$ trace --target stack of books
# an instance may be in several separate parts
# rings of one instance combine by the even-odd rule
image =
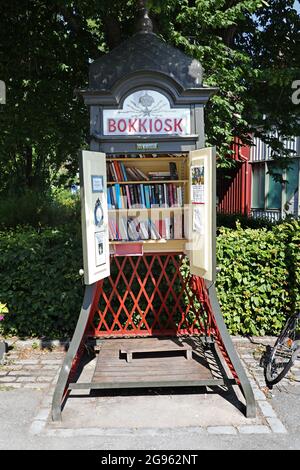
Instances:
[[[169,171],[149,172],[147,176],[143,171],[138,168],[132,167],[126,167],[123,162],[115,161],[107,163],[107,180],[110,182],[142,181],[155,180],[177,180],[178,176],[177,167],[175,162],[169,162]]]
[[[144,172],[137,168],[127,167],[121,162],[116,161],[108,163],[107,168],[107,180],[113,182],[139,181],[144,181],[149,179]]]
[[[120,209],[141,208],[145,208],[149,209],[154,208],[159,208],[182,207],[184,203],[183,193],[183,189],[181,186],[177,186],[173,183],[149,184],[135,184],[121,185],[117,183],[108,187],[107,192],[108,209]]]
[[[150,218],[146,218],[138,216],[136,217],[131,217],[121,216],[117,218],[109,217],[109,236],[110,240],[123,241],[121,240],[128,241],[148,240],[150,239],[155,240],[164,239],[168,240],[173,239],[183,239],[183,214],[174,212],[176,213],[170,213],[169,217],[159,218],[159,216]]]

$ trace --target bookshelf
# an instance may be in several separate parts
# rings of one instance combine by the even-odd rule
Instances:
[[[142,252],[183,252],[186,241],[184,231],[184,206],[188,199],[189,182],[188,175],[188,154],[172,155],[142,156],[138,155],[106,156],[107,170],[107,190],[110,252],[115,253],[123,245],[128,245],[128,253],[138,245],[142,245]]]

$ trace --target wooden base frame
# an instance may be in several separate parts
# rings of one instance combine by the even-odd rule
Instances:
[[[157,254],[138,257],[111,258],[116,265],[116,274],[107,279],[107,284],[101,281],[86,287],[83,303],[75,331],[59,375],[52,402],[52,417],[54,421],[61,420],[62,407],[70,391],[74,389],[135,388],[142,387],[213,386],[222,383],[238,384],[245,398],[247,417],[252,418],[256,415],[255,401],[251,386],[232,342],[223,319],[214,284],[210,283],[205,284],[203,279],[186,273],[185,265],[186,259],[183,255]],[[220,381],[214,381],[211,377],[204,379],[195,377],[188,382],[182,381],[150,380],[141,385],[139,381],[128,383],[103,383],[99,380],[82,384],[75,381],[76,373],[87,342],[91,339],[123,338],[125,343],[127,337],[135,338],[148,337],[186,337],[199,335],[208,344],[216,344],[230,371],[231,377],[225,377]],[[125,292],[121,287],[122,281],[126,287]],[[141,305],[142,299],[147,306]],[[132,271],[130,276],[126,269]]]

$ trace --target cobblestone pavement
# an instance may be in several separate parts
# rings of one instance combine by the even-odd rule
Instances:
[[[43,389],[47,390],[56,383],[57,378],[65,353],[63,348],[56,348],[52,350],[32,347],[16,347],[8,351],[2,365],[0,365],[0,389],[4,390],[21,388],[30,389]]]
[[[14,347],[7,354],[4,362],[0,367],[0,391],[7,391],[17,389],[29,389],[42,390],[44,398],[36,416],[32,420],[30,431],[34,436],[43,432],[49,435],[74,436],[90,433],[98,436],[107,431],[99,427],[80,429],[52,429],[49,417],[52,394],[65,353],[64,347],[56,347],[52,350],[35,348],[27,344],[27,347]],[[278,415],[273,405],[274,391],[279,390],[283,392],[288,388],[295,390],[300,395],[300,360],[298,360],[287,376],[271,391],[266,387],[262,364],[262,358],[267,346],[275,341],[271,338],[255,338],[251,340],[242,338],[234,338],[235,346],[244,366],[252,385],[257,405],[258,413],[258,420],[250,420],[248,424],[236,425],[223,425],[213,426],[208,425],[197,431],[209,434],[239,435],[246,434],[286,434],[288,430]]]

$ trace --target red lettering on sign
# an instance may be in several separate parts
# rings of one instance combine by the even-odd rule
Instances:
[[[119,119],[118,122],[118,128],[119,132],[125,132],[127,126],[126,121],[125,119]]]
[[[182,132],[183,132],[183,130],[181,126],[182,121],[182,117],[181,119],[177,120],[179,119],[175,119],[174,124],[174,130],[175,134],[177,130],[177,127],[179,131]]]
[[[115,132],[116,130],[116,124],[115,119],[108,119],[108,131],[111,132]]]
[[[135,125],[137,123],[137,119],[129,119],[129,126],[128,131],[130,132],[134,131],[132,132],[137,132],[137,128],[136,130]]]
[[[143,131],[142,130],[146,133],[147,131],[145,126],[147,119],[141,120],[140,118],[139,120],[139,132]]]
[[[155,130],[156,132],[160,132],[161,131],[163,126],[162,121],[161,119],[156,119],[154,123]]]
[[[165,124],[164,129],[165,132],[169,132],[172,131],[172,120],[168,118],[168,119],[165,120]]]

